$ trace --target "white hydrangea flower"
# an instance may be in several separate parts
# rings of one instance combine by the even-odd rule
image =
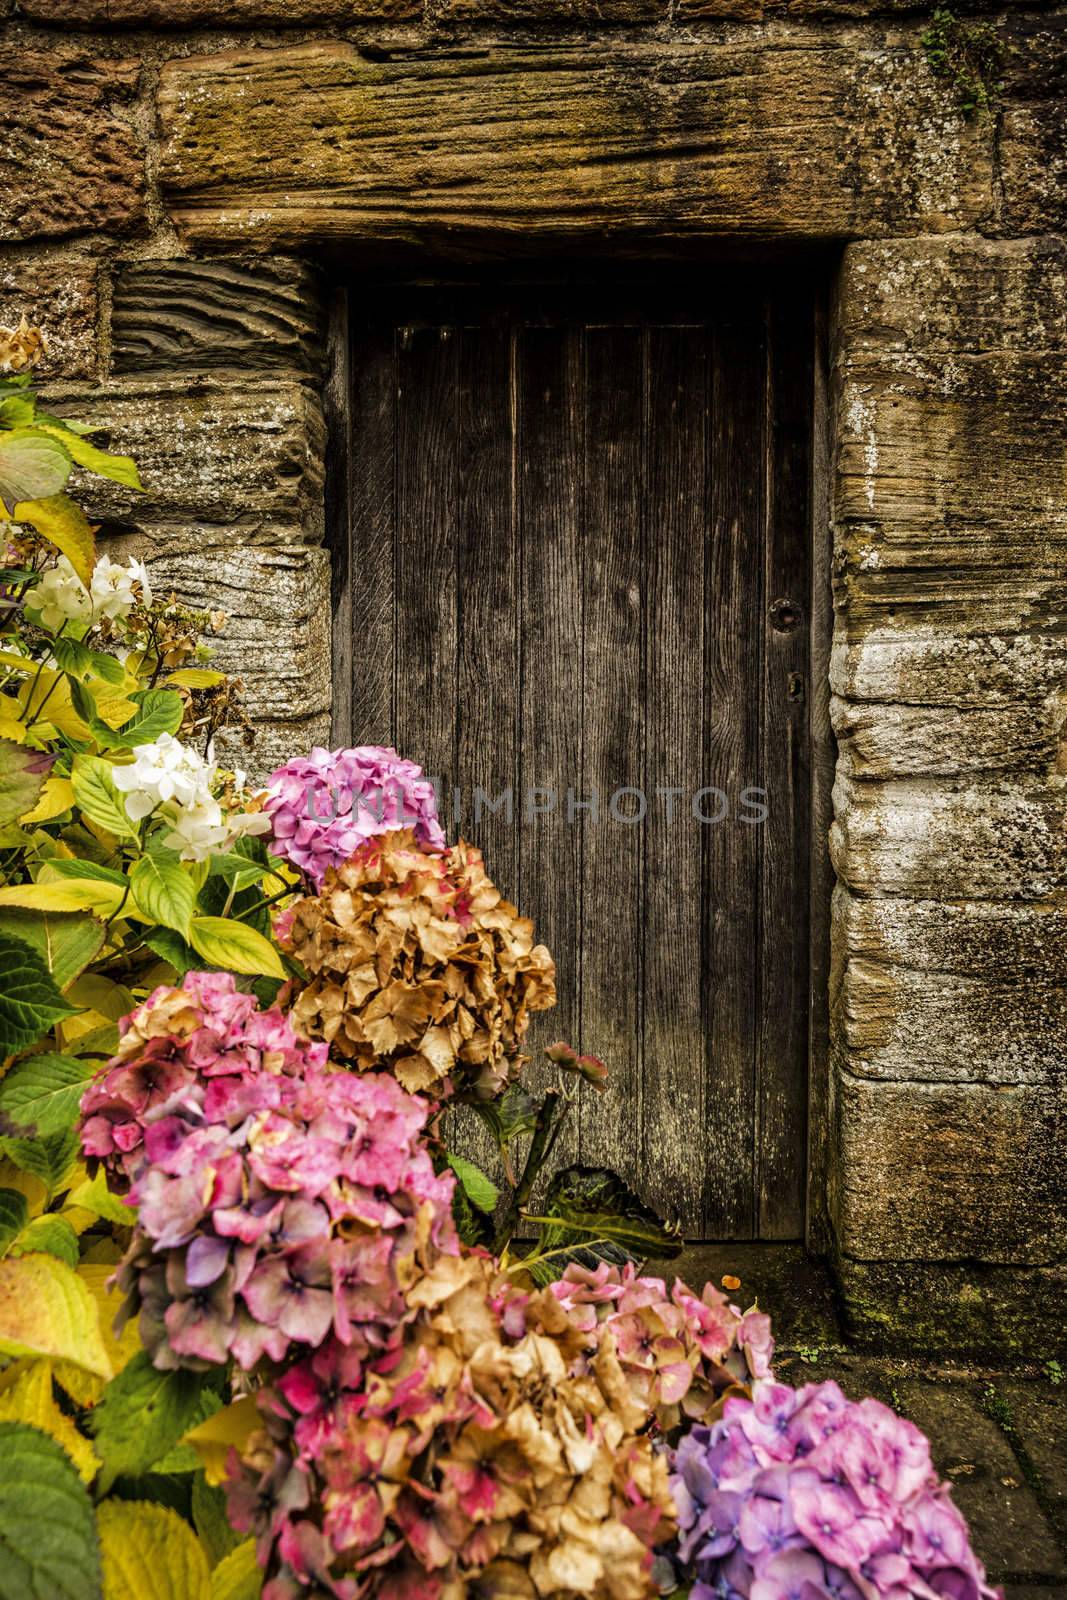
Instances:
[[[44,571],[31,593],[27,603],[39,614],[42,624],[51,631],[57,631],[68,622],[90,622],[93,610],[91,598],[66,556],[60,555],[54,565]]]
[[[213,801],[211,787],[216,771],[213,763],[205,762],[195,750],[183,744],[171,734],[164,733],[155,742],[133,747],[133,762],[113,768],[113,778],[117,788],[126,796],[126,809],[132,820],[140,821],[162,804],[173,801],[184,807],[193,807]]]
[[[221,805],[209,796],[187,806],[176,805],[167,808],[167,817],[170,824],[170,831],[163,841],[168,847],[179,850],[183,859],[191,861],[202,861],[214,853],[225,849],[229,836]]]
[[[125,567],[103,555],[96,563],[91,580],[91,592],[94,619],[106,617],[112,620],[124,620],[137,602],[134,586],[135,581],[141,585],[143,604],[150,605],[152,596],[147,571],[144,563],[131,557]]]

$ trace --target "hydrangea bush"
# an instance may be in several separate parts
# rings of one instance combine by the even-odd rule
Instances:
[[[995,1596],[972,1549],[966,1523],[933,1470],[928,1440],[917,1427],[874,1399],[850,1402],[833,1381],[793,1388],[766,1378],[755,1385],[751,1399],[730,1398],[718,1423],[694,1427],[677,1447],[671,1484],[680,1519],[677,1555],[685,1574],[694,1580],[690,1600],[992,1600]]]
[[[263,1600],[322,1593],[343,1600],[455,1600],[468,1595],[526,1600],[541,1596],[645,1600],[653,1594],[652,1546],[673,1529],[666,1460],[646,1431],[647,1413],[623,1379],[610,1333],[579,1329],[553,1295],[521,1293],[481,1254],[440,1260],[407,1290],[408,1314],[395,1350],[362,1365],[335,1341],[293,1368],[258,1400],[264,1425],[231,1460],[228,1511],[238,1529],[253,1532],[270,1576]]]

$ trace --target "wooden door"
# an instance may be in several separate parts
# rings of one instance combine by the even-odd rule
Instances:
[[[353,301],[348,579],[352,739],[393,744],[442,780],[446,829],[482,845],[492,877],[534,920],[558,962],[559,1004],[531,1033],[536,1049],[561,1035],[608,1060],[614,1092],[602,1098],[584,1090],[566,1156],[614,1166],[697,1239],[794,1238],[803,1234],[807,1102],[810,466],[814,300],[805,287],[777,288],[751,275],[619,296],[608,287],[403,292]]]

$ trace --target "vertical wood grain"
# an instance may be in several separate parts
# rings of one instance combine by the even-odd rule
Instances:
[[[455,702],[457,675],[457,504],[458,492],[457,383],[458,371],[456,330],[452,324],[400,326],[397,330],[396,381],[397,386],[394,705],[397,748],[420,762],[427,774],[442,783],[442,825],[453,838],[451,791],[457,780],[455,761]]]
[[[649,331],[646,509],[648,548],[643,614],[647,669],[645,700],[647,730],[644,784],[649,806],[645,827],[644,879],[641,894],[644,977],[643,1013],[644,1191],[661,1212],[691,1224],[701,1213],[705,1143],[693,1133],[704,1126],[704,999],[701,988],[702,922],[702,829],[692,816],[690,799],[703,765],[704,641],[703,576],[706,529],[707,351],[702,326],[653,327]]]
[[[643,598],[645,591],[642,486],[644,465],[645,333],[640,327],[588,327],[585,335],[583,533],[583,789],[599,791],[600,815],[596,824],[588,815],[583,826],[581,1047],[606,1059],[612,1092],[582,1109],[581,1156],[586,1163],[610,1165],[644,1176],[655,1157],[646,1141],[642,1102],[642,945],[643,826],[612,820],[608,807],[616,791],[643,784],[645,727]],[[621,815],[633,804],[630,799],[618,801]]]
[[[544,1047],[558,1038],[577,1044],[580,1024],[583,824],[580,811],[568,817],[566,791],[581,780],[584,693],[581,643],[584,631],[580,502],[582,427],[580,400],[582,337],[578,327],[520,325],[516,335],[517,487],[520,554],[521,731],[517,799],[535,789],[555,795],[555,808],[540,815],[517,815],[521,844],[519,908],[534,920],[538,938],[548,946],[556,961],[558,1001],[554,1010],[534,1016],[529,1035],[531,1084],[537,1086],[555,1073],[540,1061]],[[556,1149],[561,1163],[578,1160],[578,1118],[574,1114]]]
[[[766,503],[761,764],[771,810],[761,832],[760,992],[756,1122],[758,1237],[789,1240],[803,1235],[807,1101],[808,977],[809,784],[810,604],[809,489],[813,331],[810,301],[783,292],[769,301],[765,458]],[[793,609],[781,615],[783,600]]]
[[[513,815],[482,802],[482,794],[492,802],[515,787],[517,774],[519,675],[518,619],[519,607],[517,547],[513,497],[512,329],[499,320],[478,324],[465,317],[456,329],[458,381],[455,427],[457,454],[456,560],[457,570],[457,638],[455,782],[462,790],[462,811],[453,831],[481,847],[490,876],[507,899],[517,898],[519,839]],[[468,1113],[458,1120],[463,1133],[455,1142],[458,1152],[490,1171],[496,1166],[495,1144],[476,1116]]]
[[[350,499],[351,537],[347,607],[337,608],[338,624],[344,619],[350,631],[347,643],[347,687],[349,737],[357,744],[393,744],[396,738],[394,686],[395,620],[394,571],[396,538],[395,503],[397,376],[395,366],[393,323],[389,320],[356,324],[350,360],[352,402]]]
[[[761,786],[759,727],[761,660],[762,563],[764,334],[761,302],[738,295],[725,320],[714,328],[709,548],[705,582],[706,630],[706,784],[721,791],[730,810],[720,822],[704,827],[704,901],[708,923],[704,982],[709,1021],[704,1136],[706,1143],[704,1237],[744,1239],[754,1236],[757,1221],[754,1191],[755,1047],[757,1022],[760,840],[758,828],[737,820],[738,797],[746,786]],[[705,816],[714,816],[724,803],[709,795],[704,803]]]

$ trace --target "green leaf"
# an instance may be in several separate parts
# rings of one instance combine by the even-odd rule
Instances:
[[[0,738],[0,827],[6,827],[33,810],[38,801],[52,765],[54,758],[5,738]]]
[[[13,1257],[34,1253],[43,1253],[54,1256],[71,1268],[76,1268],[79,1258],[79,1237],[67,1219],[53,1214],[45,1214],[29,1223],[12,1246],[11,1253]]]
[[[211,855],[209,863],[209,876],[222,878],[227,885],[239,892],[260,882],[269,869],[265,866],[249,860],[241,854],[233,853]]]
[[[45,413],[39,413],[36,419],[36,429],[60,442],[77,465],[95,474],[135,489],[142,488],[135,463],[130,457],[112,454],[93,445],[77,430]]]
[[[475,1164],[460,1156],[451,1154],[447,1156],[448,1163],[458,1180],[471,1204],[484,1213],[492,1215],[499,1200],[499,1190],[487,1175]]]
[[[12,1242],[25,1227],[29,1218],[27,1198],[18,1191],[7,1188],[0,1188],[0,1256],[4,1253]]]
[[[215,966],[236,973],[284,978],[284,971],[277,951],[266,937],[247,925],[228,917],[193,917],[190,930],[190,941],[197,952]]]
[[[137,839],[136,829],[127,814],[122,796],[115,786],[111,776],[111,764],[101,756],[77,755],[72,766],[72,780],[77,803],[87,818],[119,839]]]
[[[201,1459],[193,1445],[180,1439],[153,1467],[154,1472],[175,1475],[196,1473],[202,1466]],[[222,1399],[216,1391],[205,1386],[199,1393],[197,1415],[186,1428],[187,1433],[218,1413],[222,1407]]]
[[[52,640],[52,651],[59,665],[65,672],[82,678],[92,673],[112,687],[122,687],[126,680],[124,667],[118,659],[104,652],[91,650],[80,642],[68,637],[57,637]]]
[[[211,1575],[211,1600],[260,1600],[264,1575],[256,1560],[256,1547],[254,1539],[247,1539],[218,1564]]]
[[[137,904],[147,917],[187,938],[190,931],[196,896],[192,879],[182,866],[176,853],[166,855],[162,851],[140,857],[130,870],[130,880]]]
[[[229,1521],[225,1491],[221,1487],[208,1484],[202,1470],[197,1470],[192,1482],[192,1515],[194,1526],[207,1554],[210,1565],[214,1567],[242,1543],[243,1535],[233,1529]]]
[[[490,1218],[472,1206],[462,1186],[458,1182],[453,1191],[451,1208],[454,1223],[461,1242],[468,1247],[478,1247],[491,1248],[493,1241],[493,1226]]]
[[[8,1054],[33,1044],[58,1021],[74,1014],[76,1010],[62,996],[38,951],[20,939],[0,933],[0,1053]]]
[[[41,875],[41,881],[49,882],[58,878],[109,883],[123,889],[127,887],[128,879],[124,873],[94,861],[56,857],[48,862]]]
[[[130,749],[137,745],[155,742],[163,733],[176,734],[184,714],[184,707],[180,696],[173,691],[153,689],[135,692],[130,698],[141,707],[139,712],[119,729],[110,731],[107,741],[112,747]]]
[[[94,1074],[87,1062],[52,1053],[41,1053],[17,1063],[0,1082],[0,1110],[8,1115],[13,1122],[32,1136],[45,1136],[70,1129],[77,1119],[80,1100],[86,1083]]]
[[[90,586],[95,559],[95,543],[92,529],[80,507],[64,493],[54,493],[44,498],[27,499],[15,507],[16,520],[30,523],[40,535],[49,540],[61,554],[66,555],[76,573],[86,588]]]
[[[100,1600],[100,1562],[92,1504],[74,1466],[58,1443],[39,1430],[19,1423],[4,1422],[0,1424],[0,1600]]]
[[[70,474],[72,462],[68,453],[58,442],[29,428],[17,428],[0,435],[0,499],[9,512],[13,512],[25,502],[34,502],[54,495],[62,490]]]
[[[472,1108],[489,1129],[501,1150],[505,1150],[512,1140],[521,1136],[533,1133],[537,1125],[539,1107],[533,1098],[518,1083],[512,1083],[498,1100],[490,1102],[472,1101]]]
[[[77,1158],[79,1150],[79,1137],[76,1129],[72,1127],[41,1137],[6,1137],[0,1140],[0,1146],[9,1159],[20,1169],[39,1179],[46,1187],[50,1197],[62,1186]]]
[[[62,991],[95,958],[104,943],[105,931],[102,923],[85,914],[36,911],[24,908],[0,907],[0,933],[15,937],[30,945],[43,957],[58,988]]]
[[[108,1385],[88,1420],[103,1464],[100,1483],[105,1491],[117,1476],[143,1473],[164,1457],[185,1431],[198,1420],[201,1393],[206,1375],[182,1370],[162,1372],[155,1368],[147,1351],[140,1351]]]
[[[528,1219],[543,1224],[534,1257],[551,1256],[547,1261],[530,1264],[535,1281],[546,1283],[558,1279],[571,1261],[593,1269],[603,1260],[618,1265],[650,1258],[669,1259],[678,1255],[683,1247],[680,1226],[665,1223],[617,1174],[608,1169],[574,1166],[557,1173],[550,1183],[543,1206],[543,1216]]]
[[[169,928],[157,927],[144,934],[144,942],[160,959],[169,963],[174,968],[179,984],[189,970],[201,970],[208,963],[176,932]]]
[[[66,1200],[67,1205],[86,1210],[97,1216],[118,1226],[130,1226],[136,1222],[137,1212],[108,1190],[105,1173],[100,1169],[93,1179],[85,1181],[69,1193]]]

